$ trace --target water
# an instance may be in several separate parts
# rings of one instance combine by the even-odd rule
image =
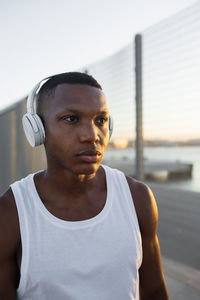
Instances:
[[[192,146],[182,147],[179,146],[175,147],[144,147],[144,158],[149,160],[158,161],[162,160],[165,161],[174,161],[178,160],[184,162],[193,164],[193,171],[191,179],[174,181],[167,182],[166,184],[176,188],[178,187],[182,189],[191,191],[200,192],[200,146],[196,146],[190,147]],[[131,148],[127,148],[125,149],[107,149],[104,157],[108,159],[125,157],[134,158],[135,156],[135,150]]]

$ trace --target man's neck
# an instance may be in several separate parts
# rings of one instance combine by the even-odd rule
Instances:
[[[35,181],[36,187],[41,193],[45,190],[47,194],[51,195],[54,194],[58,197],[72,197],[76,198],[80,196],[87,195],[88,191],[97,190],[101,187],[103,182],[105,182],[105,176],[102,167],[99,168],[96,173],[91,174],[87,175],[83,174],[76,174],[71,171],[67,170],[52,169],[50,167],[43,172],[35,176]]]
[[[37,191],[39,195],[41,200],[48,210],[53,214],[66,220],[78,220],[87,219],[92,217],[99,213],[105,204],[107,191],[105,175],[104,171],[102,167],[100,167],[96,174],[81,176],[71,175],[67,173],[57,176],[56,172],[52,173],[48,169],[45,171],[36,175],[34,179]]]

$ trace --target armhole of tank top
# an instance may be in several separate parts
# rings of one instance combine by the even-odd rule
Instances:
[[[24,206],[23,201],[23,197],[20,190],[19,186],[20,182],[16,182],[11,185],[10,186],[12,190],[14,197],[17,209],[19,224],[20,230],[21,244],[22,252],[21,261],[20,274],[20,278],[19,285],[17,289],[17,294],[20,298],[24,295],[27,278],[26,273],[27,275],[28,265],[29,256],[28,245],[29,245],[28,240],[28,234],[26,220]]]
[[[134,200],[132,196],[128,182],[124,173],[120,171],[120,178],[123,184],[124,184],[124,188],[123,190],[126,196],[128,207],[129,207],[130,215],[132,222],[133,222],[137,232],[138,233],[139,241],[138,240],[140,247],[140,255],[138,261],[138,268],[141,266],[142,262],[143,253],[142,252],[142,240],[141,233],[139,225],[139,223],[135,207]]]

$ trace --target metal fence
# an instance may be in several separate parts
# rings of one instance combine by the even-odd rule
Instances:
[[[114,120],[114,130],[112,140],[121,139],[131,139],[135,138],[135,105],[134,100],[135,90],[134,67],[134,57],[135,53],[134,44],[132,43],[127,45],[119,51],[111,56],[106,58],[102,60],[86,66],[80,69],[80,71],[86,72],[94,76],[99,81],[102,86],[108,102],[110,112]]]
[[[141,33],[142,38],[143,92],[143,116],[144,140],[168,140],[172,141],[194,139],[200,139],[200,120],[199,116],[200,106],[200,84],[199,84],[200,72],[200,1],[192,6],[153,26]],[[135,95],[135,60],[134,62],[135,53],[134,40],[131,44],[126,46],[114,55],[100,61],[84,67],[80,70],[85,70],[97,77],[102,84],[110,106],[110,110],[115,120],[115,130],[113,138],[120,138],[135,139],[135,103],[134,99]]]
[[[173,141],[195,139],[200,139],[200,120],[199,116],[200,106],[200,86],[199,82],[200,74],[200,2],[199,2],[164,21],[149,28],[142,33],[143,39],[143,91],[144,139],[165,139]]]

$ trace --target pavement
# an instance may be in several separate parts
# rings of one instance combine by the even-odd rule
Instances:
[[[162,260],[165,277],[169,294],[170,298],[170,300],[199,300],[200,298],[200,271],[193,268],[174,261],[170,259],[163,257],[162,256]]]
[[[184,191],[177,188],[172,188],[167,184],[158,184],[150,182],[149,184],[154,194],[157,203],[159,215],[158,232],[162,256],[163,267],[170,298],[170,300],[200,300],[200,218],[200,193],[188,191]]]
[[[149,183],[154,195],[157,203],[159,215],[158,230],[158,235],[160,243],[162,255],[184,265],[200,270],[200,193],[181,190],[177,188],[173,188],[166,184],[161,184]]]

